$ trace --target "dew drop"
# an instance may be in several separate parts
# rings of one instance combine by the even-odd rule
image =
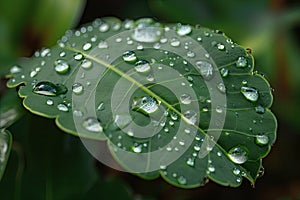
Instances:
[[[244,86],[242,87],[241,88],[241,92],[247,100],[254,102],[258,100],[259,96],[258,90],[254,88],[250,87],[246,87]]]
[[[196,64],[197,69],[199,69],[199,71],[202,76],[205,80],[207,80],[211,79],[211,78],[213,74],[213,68],[211,64],[205,61],[197,61]]]
[[[187,111],[183,114],[183,115],[188,122],[189,123],[194,125],[196,123],[197,119],[197,113],[195,111],[189,110]]]
[[[269,137],[265,135],[256,135],[256,136],[255,140],[256,144],[263,146],[268,144],[269,142]]]
[[[34,70],[30,72],[30,76],[31,78],[35,77],[38,73],[38,72]]]
[[[67,88],[62,84],[54,84],[50,82],[44,81],[38,83],[34,86],[33,91],[34,93],[47,96],[57,96],[61,94],[65,94],[67,92]]]
[[[220,71],[222,77],[227,77],[229,73],[228,69],[224,68],[223,67]]]
[[[222,113],[223,111],[223,109],[219,106],[216,107],[216,112],[218,113]]]
[[[160,165],[160,169],[163,170],[164,170],[168,167],[165,165]]]
[[[236,66],[240,68],[243,68],[247,66],[247,59],[246,58],[242,56],[241,58],[240,56],[236,62]]]
[[[226,88],[223,82],[219,83],[217,86],[218,90],[222,93],[226,93]]]
[[[63,51],[59,53],[60,58],[61,57],[65,57],[66,55],[67,54]]]
[[[107,32],[109,29],[110,28],[108,24],[106,23],[104,23],[99,26],[99,31],[102,32]]]
[[[233,172],[233,174],[237,176],[238,175],[240,175],[240,171],[241,173],[240,169],[236,168],[234,168],[232,172]]]
[[[54,64],[55,71],[60,74],[66,74],[70,69],[70,67],[68,63],[64,60],[61,60],[59,59],[55,61]]]
[[[79,83],[74,83],[72,86],[72,91],[76,94],[81,94],[83,91],[83,85]]]
[[[219,150],[217,153],[218,158],[219,157],[223,156],[222,155],[222,154]]]
[[[85,69],[90,69],[92,66],[92,62],[89,60],[84,59],[81,64],[81,67]]]
[[[68,112],[69,110],[66,104],[62,103],[60,103],[57,105],[57,109],[64,112]]]
[[[138,111],[142,111],[146,114],[150,114],[153,113],[158,110],[158,106],[156,101],[151,97],[145,96],[147,97],[144,97],[137,99],[134,100],[132,105],[132,109],[134,109]]]
[[[188,158],[188,160],[186,162],[187,165],[193,167],[195,163],[195,159],[193,158]]]
[[[225,46],[223,44],[219,43],[217,45],[218,50],[224,51],[225,50]]]
[[[256,113],[260,114],[264,114],[265,112],[265,108],[262,106],[260,105],[256,107],[255,108]]]
[[[50,53],[50,49],[46,48],[44,49],[40,52],[41,57],[50,56],[51,54]]]
[[[100,41],[98,45],[99,50],[100,49],[104,49],[108,48],[108,43],[105,41]]]
[[[93,132],[102,132],[103,130],[102,125],[101,127],[99,120],[97,118],[91,117],[86,118],[83,122],[82,125],[86,130]]]
[[[172,38],[170,42],[171,46],[176,47],[178,47],[180,44],[180,40],[179,40],[176,38]]]
[[[135,52],[131,51],[125,51],[123,54],[123,60],[126,62],[130,62],[128,63],[135,62],[136,62],[137,58]]]
[[[177,179],[178,183],[182,185],[188,184],[187,183],[187,181],[185,177],[183,176],[179,176]]]
[[[182,94],[180,97],[180,101],[182,104],[186,104],[186,105],[191,103],[191,96],[187,94]]]
[[[136,26],[131,36],[132,38],[133,39],[139,42],[146,42],[150,43],[159,41],[163,33],[163,29],[162,29],[160,24],[154,21],[153,19],[149,18],[144,18],[137,21],[136,22],[137,25]]]
[[[141,153],[142,151],[142,146],[143,148],[142,144],[134,144],[132,147],[132,151],[136,153]]]
[[[177,29],[177,34],[180,36],[182,36],[190,34],[192,31],[192,27],[189,25],[180,25]]]
[[[195,151],[200,151],[201,148],[199,144],[195,144],[193,148],[194,148]]]
[[[178,115],[174,112],[173,111],[170,115],[171,119],[175,121],[178,119]]]
[[[247,155],[246,151],[243,148],[239,147],[234,147],[230,149],[228,153],[229,158],[235,163],[238,164],[242,164],[246,162],[248,158]]]
[[[90,50],[92,46],[92,44],[88,42],[89,43],[85,43],[82,48],[84,51]]]
[[[78,61],[82,60],[83,59],[83,55],[81,53],[77,53],[73,55],[75,56],[73,58]]]
[[[187,57],[193,58],[194,56],[195,58],[195,53],[192,51],[188,51],[187,53]]]
[[[12,67],[11,66],[10,73],[12,74],[16,74],[21,72],[22,70],[22,68],[16,65]]]
[[[127,126],[132,122],[132,119],[130,115],[128,114],[119,114],[115,116],[114,121],[114,122],[118,128],[119,127],[121,129],[125,128]]]
[[[54,104],[53,100],[49,99],[46,101],[47,106],[48,105],[53,105]]]
[[[135,69],[137,72],[146,73],[144,72],[149,72],[151,68],[149,62],[144,60],[139,60],[139,61],[135,63]]]
[[[74,110],[73,113],[74,116],[78,117],[82,117],[83,115],[82,111],[78,110]]]
[[[208,167],[208,171],[211,172],[215,172],[215,167],[214,166],[210,164]]]

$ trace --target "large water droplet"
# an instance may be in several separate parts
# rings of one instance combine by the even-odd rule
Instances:
[[[133,39],[139,42],[148,42],[150,43],[159,41],[163,33],[163,29],[162,29],[160,24],[154,21],[153,19],[149,18],[144,18],[137,21],[136,22],[136,26],[131,36],[132,36]]]
[[[236,66],[242,68],[246,67],[247,65],[247,59],[244,57],[239,57],[237,61],[236,62]]]
[[[81,94],[83,91],[83,85],[79,83],[74,83],[72,86],[72,91],[76,94]]]
[[[269,137],[265,135],[256,135],[256,136],[255,140],[256,144],[263,146],[268,144],[269,142]]]
[[[12,67],[11,66],[10,73],[12,74],[16,74],[21,72],[22,70],[22,68],[16,65]]]
[[[151,68],[149,62],[144,60],[139,60],[139,61],[135,63],[135,69],[137,72],[146,73],[144,72],[149,72]]]
[[[60,103],[57,105],[57,109],[64,112],[68,112],[69,110],[66,104],[62,103]]]
[[[81,53],[78,53],[74,54],[73,58],[78,61],[82,60],[83,59],[83,55]]]
[[[242,87],[241,88],[241,92],[245,97],[247,100],[252,101],[254,102],[258,100],[259,96],[258,90],[254,88],[250,87],[246,87],[244,86]]]
[[[62,84],[54,84],[50,82],[44,81],[38,83],[34,86],[33,91],[34,93],[47,96],[57,96],[61,94],[65,94],[68,91],[66,87]]]
[[[235,163],[238,164],[242,164],[246,162],[248,158],[247,155],[247,153],[243,148],[239,147],[234,147],[230,149],[228,153],[229,158]]]
[[[60,74],[66,74],[70,69],[70,67],[68,63],[64,60],[59,59],[54,62],[55,71]]]
[[[202,76],[205,80],[207,80],[211,79],[211,78],[213,74],[213,68],[211,64],[205,61],[197,61],[196,64],[197,69],[199,69],[199,71]]]
[[[130,62],[136,62],[137,58],[135,52],[131,51],[127,51],[123,53],[123,59],[124,61],[132,63]]]
[[[89,117],[87,118],[83,121],[82,126],[87,130],[93,132],[102,132],[103,130],[102,126],[100,124],[99,120],[93,117]]]
[[[180,25],[177,29],[177,34],[180,36],[182,36],[190,34],[192,31],[192,27],[189,25]]]
[[[154,113],[154,112],[158,110],[158,106],[156,101],[151,97],[145,96],[147,97],[144,97],[137,99],[134,100],[132,105],[132,109],[134,109],[138,111],[143,111],[143,113],[148,114]]]
[[[191,96],[187,94],[182,94],[180,97],[180,102],[184,104],[190,104],[191,102]]]
[[[195,111],[189,110],[187,111],[183,114],[183,115],[188,122],[188,123],[193,124],[195,124],[197,120],[197,113]]]

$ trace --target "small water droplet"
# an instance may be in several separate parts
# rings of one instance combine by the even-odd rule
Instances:
[[[57,105],[57,109],[64,112],[68,112],[69,110],[66,104],[62,103],[60,103]]]
[[[242,56],[243,57],[238,57],[238,60],[236,62],[236,66],[240,68],[243,68],[247,66],[247,59],[246,58]]]
[[[34,86],[33,91],[34,93],[47,96],[57,96],[61,94],[65,94],[67,92],[67,88],[62,84],[54,84],[50,82],[44,81],[38,83]]]
[[[193,58],[194,56],[195,58],[195,53],[192,51],[188,51],[187,53],[187,57]]]
[[[146,114],[150,114],[156,112],[158,110],[158,106],[156,101],[151,97],[145,96],[147,97],[141,97],[143,98],[136,99],[133,101],[132,108],[137,110],[138,111],[142,111]]]
[[[78,53],[74,54],[73,58],[78,61],[82,60],[83,59],[83,55],[81,53]]]
[[[215,167],[214,166],[210,164],[208,167],[208,171],[211,172],[215,172]]]
[[[50,50],[51,49],[46,48],[44,49],[40,52],[41,57],[50,56],[51,55]]]
[[[163,170],[164,170],[168,167],[165,165],[160,165],[160,169]]]
[[[254,88],[250,87],[246,87],[244,86],[242,87],[241,88],[241,92],[247,100],[254,102],[258,100],[259,96],[258,90]]]
[[[92,44],[88,42],[89,43],[85,43],[82,48],[84,51],[90,50],[92,46]]]
[[[189,110],[187,111],[183,114],[183,115],[188,122],[189,123],[194,125],[197,121],[197,113],[195,111]]]
[[[129,125],[132,121],[132,117],[128,114],[119,114],[115,116],[114,120],[114,124],[121,129],[122,129]]]
[[[223,156],[222,155],[222,154],[219,150],[217,153],[218,158],[219,157]]]
[[[219,106],[216,107],[216,112],[218,113],[222,113],[223,111],[223,109]]]
[[[239,177],[235,180],[239,183],[240,183],[242,179],[240,178],[242,177]]]
[[[92,66],[92,62],[90,60],[84,59],[81,64],[81,67],[85,69],[90,69]]]
[[[99,27],[99,31],[102,32],[107,32],[109,29],[110,28],[108,24],[106,23],[102,23]]]
[[[108,43],[105,41],[100,41],[98,45],[98,48],[103,49],[109,48],[108,47]]]
[[[217,86],[218,90],[222,93],[226,93],[226,88],[223,82],[219,83]]]
[[[103,130],[102,126],[100,124],[99,120],[97,118],[93,117],[89,117],[87,118],[83,121],[82,126],[87,130],[93,132],[102,132]]]
[[[190,34],[192,31],[192,27],[189,25],[180,25],[177,29],[177,34],[180,36],[182,36]]]
[[[16,65],[12,67],[11,66],[10,73],[12,74],[16,74],[21,72],[22,70],[22,68]]]
[[[237,176],[238,175],[240,175],[240,171],[241,173],[240,169],[236,168],[234,168],[232,172],[233,172],[233,174]]]
[[[255,140],[256,144],[263,146],[268,144],[269,142],[269,137],[265,135],[256,135],[256,136]]]
[[[182,104],[186,104],[186,105],[191,103],[191,96],[187,94],[182,94],[180,97],[180,101]]]
[[[178,117],[177,113],[173,112],[171,112],[170,116],[172,120],[176,121],[178,118]]]
[[[161,47],[160,43],[155,43],[153,46],[154,49],[160,49]]]
[[[38,72],[34,70],[30,72],[30,76],[31,78],[35,77],[38,73]]]
[[[131,62],[136,62],[137,58],[135,52],[131,51],[125,51],[123,54],[123,60],[126,62],[133,63]]]
[[[61,57],[65,57],[66,53],[63,51],[59,53],[60,58]]]
[[[82,111],[78,110],[74,110],[73,113],[74,116],[78,117],[82,117],[83,115]]]
[[[177,180],[179,184],[183,185],[187,184],[187,181],[185,177],[183,176],[179,176]]]
[[[195,151],[200,151],[201,147],[199,144],[195,144],[193,148],[194,148]]]
[[[259,105],[256,107],[255,108],[256,113],[260,114],[264,114],[265,112],[265,108],[263,106]]]
[[[55,71],[60,74],[66,74],[70,69],[70,67],[68,63],[64,60],[59,59],[54,62]]]
[[[54,104],[53,100],[49,99],[46,101],[47,106],[48,105],[53,105]]]
[[[139,61],[135,63],[135,69],[137,72],[146,73],[144,72],[149,72],[151,68],[149,62],[145,60],[139,60]]]
[[[246,162],[248,158],[247,155],[247,153],[243,148],[239,147],[234,147],[230,149],[228,153],[229,158],[235,163],[238,164],[242,164]]]
[[[72,91],[76,94],[81,94],[83,91],[83,85],[79,83],[74,83],[72,86]]]
[[[136,153],[141,153],[142,151],[142,146],[143,148],[142,144],[139,144],[135,143],[132,147],[132,151]]]
[[[222,77],[227,77],[229,73],[228,69],[224,68],[223,67],[220,71]]]
[[[176,38],[172,38],[170,42],[171,46],[176,47],[178,47],[180,44],[180,40],[179,40]]]
[[[100,102],[97,108],[98,111],[100,111],[104,110],[105,106],[104,108],[104,103],[102,102]]]
[[[265,170],[263,166],[261,166],[257,175],[257,178],[261,178],[264,174]]]
[[[195,158],[188,158],[188,160],[186,162],[187,165],[193,167],[195,163]]]
[[[196,64],[197,69],[199,69],[200,73],[205,80],[207,80],[211,79],[211,78],[213,75],[213,68],[211,64],[205,61],[197,61]]]
[[[218,43],[217,46],[218,49],[222,51],[226,50],[225,49],[225,45],[224,45],[220,43]]]

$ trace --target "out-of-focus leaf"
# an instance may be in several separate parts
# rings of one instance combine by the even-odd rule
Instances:
[[[7,162],[9,158],[10,153],[12,145],[12,136],[10,132],[4,129],[0,129],[0,182],[2,178],[6,168]]]

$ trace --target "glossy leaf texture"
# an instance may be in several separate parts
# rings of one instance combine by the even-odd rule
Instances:
[[[27,109],[36,114],[56,119],[56,123],[62,130],[81,137],[97,140],[107,140],[110,151],[121,167],[146,179],[154,179],[160,175],[168,182],[179,187],[188,188],[204,185],[210,179],[220,184],[235,187],[240,185],[244,177],[254,184],[262,168],[262,158],[266,156],[275,140],[277,126],[276,119],[270,110],[273,98],[269,84],[262,76],[254,72],[254,63],[252,55],[234,42],[220,31],[183,24],[161,24],[149,18],[142,19],[121,21],[115,18],[96,19],[95,21],[74,31],[68,31],[53,48],[45,48],[36,52],[33,58],[21,61],[11,68],[9,87],[22,86],[18,93],[24,99],[23,104]]]
[[[1,129],[0,132],[0,181],[1,181],[4,171],[5,173],[6,166],[10,153],[12,145],[12,136],[10,132],[4,129]]]

